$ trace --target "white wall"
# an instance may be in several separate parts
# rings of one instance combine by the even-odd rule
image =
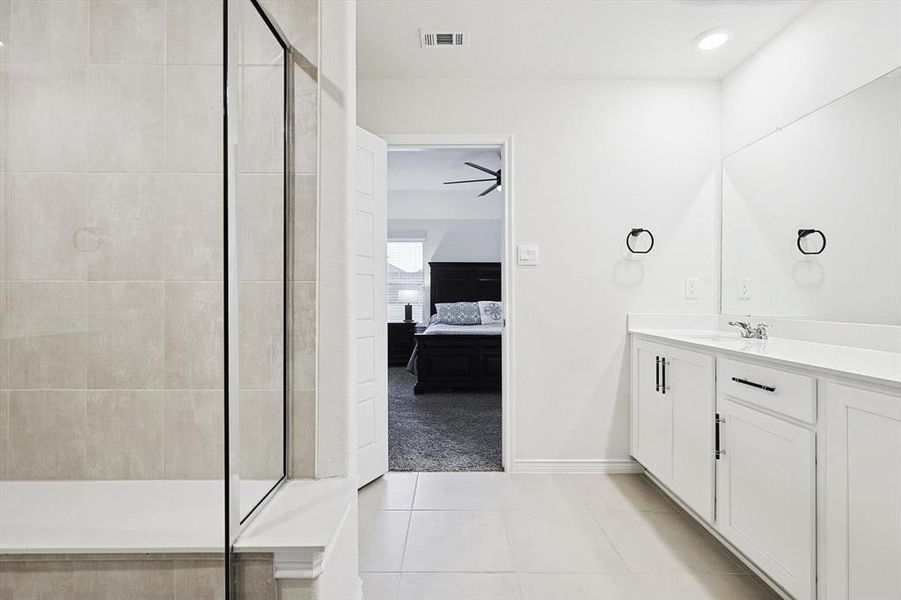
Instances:
[[[351,338],[352,314],[350,304],[350,215],[354,177],[353,159],[356,146],[355,39],[355,4],[351,2],[321,2],[320,7],[320,149],[320,231],[326,233],[319,236],[319,287],[317,305],[319,309],[316,432],[316,475],[320,477],[348,476],[356,472],[356,439],[351,381],[354,370]],[[295,423],[295,427],[305,427],[305,423]]]
[[[901,2],[880,0],[830,0],[816,3],[759,51],[725,78],[722,85],[723,135],[723,149],[725,154],[733,152],[901,65]]]
[[[620,460],[628,458],[628,372],[626,312],[717,312],[717,177],[720,133],[719,86],[717,82],[544,81],[359,80],[358,85],[358,124],[376,133],[468,133],[513,134],[514,242],[540,245],[541,266],[515,270],[516,383],[514,459],[585,460]],[[652,229],[658,241],[653,253],[639,259],[625,253],[624,237],[634,225]],[[683,277],[701,278],[701,299],[685,301]]]

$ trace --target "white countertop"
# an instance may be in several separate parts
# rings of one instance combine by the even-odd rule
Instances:
[[[743,339],[737,333],[707,330],[673,330],[638,328],[630,328],[629,333],[692,346],[699,349],[781,363],[789,366],[806,368],[846,377],[865,379],[875,383],[901,385],[901,354],[892,352],[774,337],[765,340]]]
[[[352,496],[356,493],[355,480],[344,478],[311,480],[293,480],[286,482],[263,508],[260,514],[256,514],[234,544],[235,552],[273,553],[300,549],[324,552],[332,541],[351,505]]]

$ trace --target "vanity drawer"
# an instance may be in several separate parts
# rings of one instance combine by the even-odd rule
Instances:
[[[748,363],[718,357],[717,362],[717,392],[808,423],[816,423],[816,378]]]

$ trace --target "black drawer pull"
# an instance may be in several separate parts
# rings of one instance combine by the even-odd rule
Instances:
[[[745,385],[747,385],[764,391],[771,392],[775,392],[776,388],[772,386],[769,386],[753,382],[740,378],[736,377],[732,377],[732,381]]]

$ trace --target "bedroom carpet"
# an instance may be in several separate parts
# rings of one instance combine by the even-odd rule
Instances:
[[[417,378],[402,367],[389,368],[389,383],[389,468],[394,471],[502,471],[502,428],[501,395],[497,393],[473,392],[435,392],[417,396],[412,392]]]

